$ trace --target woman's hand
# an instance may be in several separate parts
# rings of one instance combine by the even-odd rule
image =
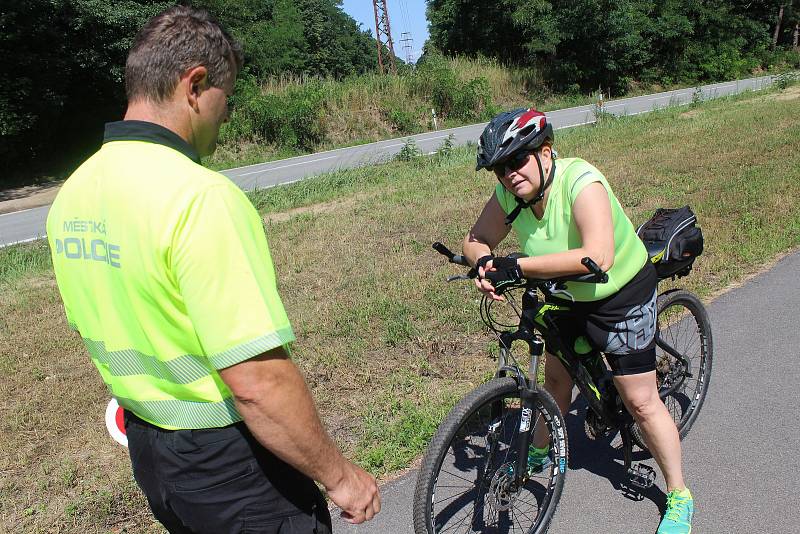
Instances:
[[[489,279],[485,277],[487,272],[497,271],[493,266],[493,260],[489,260],[484,266],[478,266],[478,276],[474,279],[477,289],[493,300],[502,301],[506,299],[502,296],[497,294],[494,287]]]

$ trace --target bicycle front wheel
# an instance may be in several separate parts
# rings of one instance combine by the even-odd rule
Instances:
[[[541,388],[530,421],[534,431],[537,424],[547,427],[552,463],[538,469],[521,466],[526,472],[522,485],[515,484],[517,469],[517,453],[521,436],[522,403],[516,381],[511,377],[493,379],[474,390],[453,409],[438,429],[423,458],[415,491],[413,508],[415,532],[419,534],[479,532],[541,534],[546,532],[557,506],[564,483],[567,461],[567,438],[563,417],[551,396]]]
[[[659,391],[668,410],[676,424],[681,440],[686,436],[696,419],[705,399],[708,389],[713,359],[713,344],[710,320],[703,304],[694,294],[684,290],[676,290],[658,296],[658,333],[656,351],[656,374]],[[634,424],[632,428],[632,438],[643,449],[647,449],[639,426]]]

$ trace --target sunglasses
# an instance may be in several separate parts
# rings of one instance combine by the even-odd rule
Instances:
[[[512,171],[517,171],[525,165],[529,161],[530,152],[522,151],[511,156],[502,162],[493,166],[492,169],[498,176],[504,176],[507,168]]]

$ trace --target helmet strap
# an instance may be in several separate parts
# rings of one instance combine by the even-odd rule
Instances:
[[[541,160],[537,152],[535,150],[533,154],[537,162],[540,176],[540,188],[538,194],[530,201],[529,205],[534,205],[543,199],[546,190],[551,184],[554,178],[555,168],[555,162],[551,160],[551,167],[546,181],[545,182],[544,172]]]
[[[518,216],[522,209],[530,207],[532,208],[535,204],[542,200],[547,188],[551,185],[554,178],[555,170],[555,161],[551,161],[551,166],[546,182],[545,180],[543,168],[542,164],[537,152],[535,150],[533,154],[537,162],[540,175],[540,186],[539,191],[536,196],[529,201],[527,201],[515,196],[518,205],[505,218],[505,225],[510,225]]]

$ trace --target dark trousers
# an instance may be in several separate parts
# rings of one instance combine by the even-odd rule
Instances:
[[[242,534],[247,533],[270,534],[330,534],[332,527],[326,501],[313,481],[276,457],[258,443],[243,423],[217,429],[167,431],[154,426],[125,411],[125,423],[134,477],[145,495],[155,517],[173,534]]]

